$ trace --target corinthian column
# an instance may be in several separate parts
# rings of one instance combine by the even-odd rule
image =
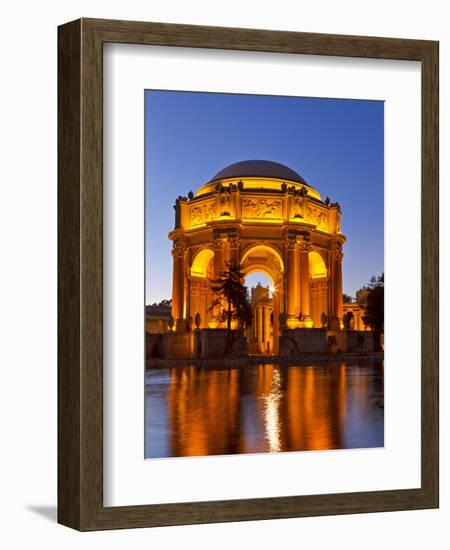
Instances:
[[[333,271],[333,278],[332,282],[333,286],[332,290],[333,302],[333,311],[332,328],[335,329],[341,328],[342,324],[343,306],[342,283],[342,261],[343,255],[341,243],[337,243],[332,247]]]
[[[240,243],[238,238],[232,238],[230,239],[229,240],[229,260],[231,264],[235,266],[239,266],[240,263],[239,258],[239,245]]]
[[[223,249],[224,241],[220,239],[213,239],[214,259],[214,277],[217,279],[222,271],[224,271],[224,266]]]
[[[224,271],[224,262],[223,249],[224,241],[221,239],[214,239],[212,244],[214,251],[214,279],[217,280],[219,279],[220,273]],[[218,303],[214,307],[212,313],[212,319],[209,327],[215,328],[219,327],[221,323],[220,319],[221,307]],[[214,301],[219,301],[219,295],[220,294],[216,293],[212,296]]]
[[[290,237],[285,241],[286,253],[286,264],[287,268],[286,279],[286,302],[287,324],[288,328],[295,328],[298,324],[298,294],[299,296],[298,287],[298,283],[299,283],[297,275],[295,251],[296,251],[296,241],[295,237]]]
[[[310,288],[309,265],[309,253],[312,249],[312,244],[308,241],[302,241],[300,244],[300,268],[301,304],[300,308],[302,315],[301,321],[303,326],[307,328],[312,328],[312,320],[310,314]]]
[[[257,329],[257,339],[258,351],[262,354],[264,350],[263,339],[264,315],[263,317],[264,312],[263,308],[264,307],[259,304],[257,306],[257,313],[258,311],[257,318],[258,322]]]
[[[175,330],[178,332],[184,330],[183,314],[184,306],[185,265],[185,258],[186,246],[180,241],[178,240],[174,242],[172,251],[173,259],[173,278],[172,301],[172,315],[175,321]]]

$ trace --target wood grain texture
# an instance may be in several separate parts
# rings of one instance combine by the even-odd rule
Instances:
[[[82,19],[59,27],[58,106],[58,232],[58,301],[58,522],[80,530],[89,530],[235,521],[431,508],[438,505],[438,44],[431,41],[333,35],[89,19]],[[103,244],[102,188],[102,46],[106,42],[287,53],[421,61],[422,65],[422,482],[421,489],[270,498],[121,507],[103,507],[103,471],[102,310]]]
[[[421,339],[422,347],[422,367],[421,371],[422,387],[422,406],[421,411],[422,433],[422,486],[433,501],[438,505],[439,497],[439,184],[439,54],[438,43],[433,43],[428,49],[422,63],[422,192],[421,196],[422,214],[421,220],[422,242],[421,258],[422,262],[422,297],[421,301],[422,317]]]
[[[79,479],[81,448],[79,439],[82,411],[80,400],[80,277],[80,210],[81,154],[80,143],[81,123],[80,119],[81,107],[80,87],[81,81],[81,22],[79,21],[60,28],[58,34],[58,522],[80,528],[80,511],[82,507]]]

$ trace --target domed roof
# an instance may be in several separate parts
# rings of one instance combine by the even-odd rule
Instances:
[[[305,187],[308,195],[321,200],[320,194],[314,189],[296,172],[290,168],[280,163],[266,160],[245,160],[229,165],[214,175],[214,177],[197,190],[196,195],[198,197],[213,192],[219,180],[225,187],[233,183],[237,183],[241,180],[246,191],[256,190],[281,191],[283,182],[298,189]]]
[[[273,178],[292,181],[307,185],[306,181],[296,172],[290,168],[282,164],[276,162],[265,160],[245,160],[229,165],[217,173],[210,181],[211,182],[223,179],[242,177],[260,177]]]

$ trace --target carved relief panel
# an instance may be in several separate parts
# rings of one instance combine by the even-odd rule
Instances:
[[[190,223],[191,227],[204,224],[209,221],[213,220],[216,216],[216,205],[215,201],[210,201],[200,204],[191,206],[190,219]]]
[[[317,229],[324,231],[329,231],[328,217],[326,212],[308,203],[305,210],[305,222],[316,225]]]
[[[242,218],[251,219],[282,219],[282,201],[274,199],[242,199]]]

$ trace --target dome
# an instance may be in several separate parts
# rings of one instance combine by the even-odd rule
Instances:
[[[264,160],[246,160],[229,165],[217,173],[209,182],[213,182],[222,179],[229,179],[239,177],[253,177],[274,178],[283,180],[287,180],[307,185],[306,181],[296,172],[290,168],[282,164],[276,162]]]
[[[302,176],[290,168],[280,163],[266,160],[245,160],[230,165],[221,170],[216,174],[196,192],[196,196],[199,196],[214,192],[216,184],[220,181],[225,187],[232,183],[236,183],[241,180],[244,186],[244,189],[248,191],[253,190],[258,191],[262,189],[269,191],[281,191],[283,182],[298,189],[305,187],[308,195],[320,200],[320,194],[305,181]]]

